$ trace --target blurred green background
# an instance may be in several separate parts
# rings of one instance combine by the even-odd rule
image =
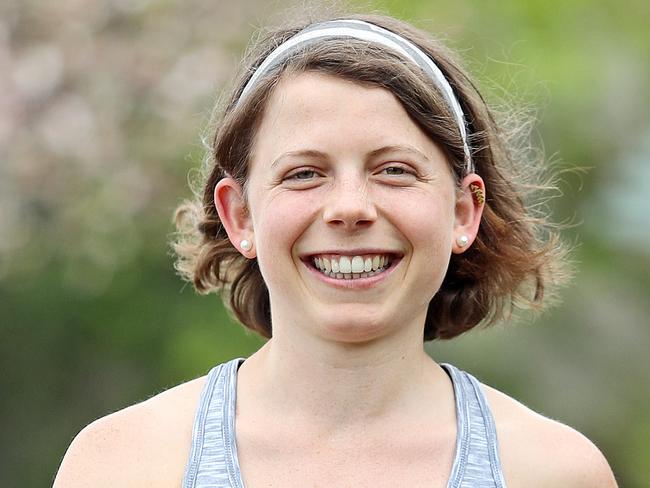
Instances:
[[[229,320],[216,297],[199,297],[174,274],[168,244],[173,208],[188,195],[187,171],[199,165],[202,154],[198,136],[221,86],[227,83],[253,31],[297,2],[121,0],[8,1],[0,3],[0,464],[0,486],[48,487],[70,440],[87,423],[187,379],[202,375],[214,364],[253,352],[262,342]],[[647,328],[650,306],[650,131],[649,99],[650,3],[645,0],[606,1],[512,0],[497,2],[458,0],[451,2],[415,1],[376,1],[364,5],[417,23],[459,50],[491,101],[513,96],[524,106],[537,108],[536,137],[551,160],[591,169],[584,174],[568,173],[552,206],[557,220],[579,224],[564,233],[576,245],[577,277],[561,306],[532,323],[508,324],[428,347],[435,359],[454,363],[546,415],[572,425],[594,440],[609,460],[622,487],[650,487],[650,338]]]

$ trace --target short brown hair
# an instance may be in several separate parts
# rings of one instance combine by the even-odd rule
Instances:
[[[246,191],[249,159],[256,132],[273,89],[284,74],[314,71],[389,90],[403,106],[414,122],[443,149],[458,182],[464,174],[463,144],[454,118],[440,93],[422,70],[384,48],[351,39],[334,39],[311,45],[285,60],[280,67],[259,79],[249,94],[238,103],[241,92],[251,74],[272,50],[315,20],[275,29],[259,40],[246,57],[224,109],[218,112],[211,125],[214,136],[207,158],[206,172],[194,201],[186,201],[176,210],[175,221],[178,232],[173,245],[178,257],[175,269],[201,293],[221,292],[225,303],[241,323],[269,339],[272,335],[271,313],[268,291],[255,259],[245,259],[231,243],[220,221],[213,199],[215,184],[226,175],[234,177]],[[402,21],[379,15],[353,15],[329,17],[365,20],[397,33],[420,47],[437,65],[450,83],[465,114],[472,160],[476,171],[484,180],[487,196],[481,224],[474,244],[465,253],[452,255],[447,273],[439,290],[429,303],[423,340],[452,338],[480,324],[488,325],[509,316],[513,308],[541,310],[554,295],[551,291],[566,282],[570,274],[566,248],[547,216],[535,210],[529,197],[537,190],[553,190],[552,184],[540,182],[539,161],[522,158],[514,132],[500,125],[473,83],[450,51],[426,33]]]

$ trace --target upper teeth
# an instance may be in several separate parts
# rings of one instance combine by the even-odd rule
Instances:
[[[321,256],[313,257],[313,262],[316,267],[322,271],[327,273],[331,272],[336,273],[361,273],[374,271],[383,268],[389,264],[389,255],[378,255],[373,255],[353,256],[335,255]]]

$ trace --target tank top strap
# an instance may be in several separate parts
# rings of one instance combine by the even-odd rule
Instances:
[[[244,358],[237,358],[216,366],[209,371],[200,397],[194,422],[189,460],[182,483],[182,488],[212,487],[217,488],[242,488],[240,472],[237,457],[234,432],[236,381],[237,370]]]
[[[450,364],[442,363],[441,365],[449,375],[453,384],[456,405],[457,423],[457,437],[455,458],[447,488],[506,488],[499,456],[495,423],[481,385],[476,378]]]

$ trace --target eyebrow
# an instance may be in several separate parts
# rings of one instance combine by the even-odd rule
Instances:
[[[271,163],[271,168],[273,168],[279,164],[282,160],[288,157],[306,157],[314,159],[326,160],[330,158],[328,156],[326,153],[316,150],[307,149],[303,150],[290,151],[283,153]]]
[[[391,153],[400,152],[408,153],[422,159],[426,162],[430,161],[429,157],[419,150],[409,145],[387,145],[369,152],[366,159],[371,159]],[[279,164],[282,160],[288,157],[306,157],[314,159],[325,160],[329,159],[327,153],[321,151],[309,149],[302,150],[290,151],[283,153],[271,163],[271,168],[273,168]]]
[[[430,160],[423,152],[411,146],[407,145],[387,145],[389,146],[384,146],[369,153],[369,157],[373,158],[384,155],[388,153],[399,152],[403,152],[411,154],[418,157],[422,159],[426,162],[429,162]]]

